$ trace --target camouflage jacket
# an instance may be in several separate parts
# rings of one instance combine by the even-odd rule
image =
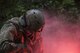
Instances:
[[[17,27],[16,29],[16,27],[13,23],[17,24],[18,26],[19,24],[19,18],[15,17],[16,18],[13,18],[7,21],[3,26],[0,31],[0,53],[43,53],[42,43],[42,39],[40,35],[40,32],[35,32],[35,34],[31,34],[35,36],[34,39],[33,41],[30,37],[27,36],[28,35],[27,31],[26,33],[27,38],[22,35],[25,35],[22,33],[22,29]],[[25,37],[26,38],[26,42],[25,39]],[[24,43],[25,41],[25,45]]]

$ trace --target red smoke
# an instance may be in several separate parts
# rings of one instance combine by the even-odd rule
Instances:
[[[43,35],[42,38],[43,36],[44,49],[44,53],[80,53],[80,28],[79,24],[75,24],[67,23],[66,21],[66,24],[63,20],[59,20],[59,18],[55,19],[57,17],[55,16],[51,17],[47,15],[49,14],[45,14],[46,23],[42,34]]]

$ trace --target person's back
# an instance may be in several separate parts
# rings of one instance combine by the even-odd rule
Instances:
[[[35,10],[30,10],[26,13],[29,13],[25,16],[30,18],[28,19],[27,17],[26,21],[24,16],[22,16],[19,18],[16,17],[11,19],[7,21],[1,29],[0,34],[0,53],[42,53],[43,52],[42,49],[42,45],[41,47],[42,43],[42,39],[40,35],[40,33],[43,27],[44,23],[42,23],[40,24],[37,19],[38,18],[34,19],[30,17],[32,16],[33,18],[34,14],[39,13]],[[25,25],[24,26],[25,23],[24,22],[28,23]],[[42,19],[41,22],[43,19],[42,17]],[[35,17],[37,17],[36,15]],[[39,17],[38,19],[40,19]],[[36,27],[37,26],[39,27]]]

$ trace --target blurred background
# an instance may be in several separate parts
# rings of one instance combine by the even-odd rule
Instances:
[[[68,16],[67,19],[73,22],[77,20],[79,20],[79,17],[78,19],[80,12],[80,0],[0,0],[0,26],[3,24],[1,23],[8,19],[13,17],[18,16],[19,17],[20,16],[26,11],[30,9],[36,8],[37,9],[43,9],[47,11],[52,11],[50,12],[54,11],[54,14],[58,15],[62,14],[66,14]]]

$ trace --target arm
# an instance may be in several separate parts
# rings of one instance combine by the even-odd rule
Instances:
[[[19,48],[15,42],[14,44],[14,36],[18,34],[17,33],[15,26],[10,23],[11,24],[5,24],[2,28],[0,32],[0,53],[6,53],[4,52],[9,53],[11,51],[13,51]],[[20,49],[21,49],[21,48],[20,47]]]
[[[35,47],[34,52],[35,53],[43,53],[43,48],[44,50],[43,45],[43,41],[40,33],[36,33],[36,39],[34,43],[34,49]]]

